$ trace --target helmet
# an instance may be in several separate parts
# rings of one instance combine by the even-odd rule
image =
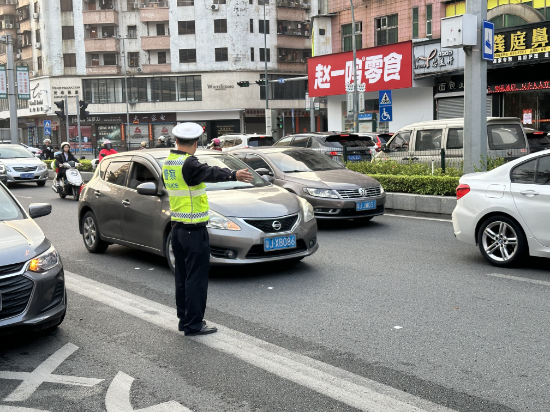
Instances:
[[[159,141],[164,142],[165,141],[165,137],[164,136],[160,136],[158,139]]]
[[[63,142],[60,147],[62,152],[64,151],[64,147],[65,145],[69,146],[69,150],[70,148],[70,144],[67,142]]]
[[[50,143],[51,145],[51,140],[47,138],[48,139],[46,139],[42,142],[44,143],[47,144],[45,143]]]
[[[142,147],[146,147],[147,143],[144,141],[142,141],[141,144]]]
[[[218,145],[222,144],[221,143],[219,139],[217,138],[215,138],[212,140],[213,144]]]

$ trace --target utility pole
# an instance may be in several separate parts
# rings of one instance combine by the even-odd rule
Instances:
[[[358,133],[358,116],[357,85],[357,75],[356,52],[356,26],[354,14],[354,9],[353,0],[350,0],[351,9],[352,25],[352,39],[353,61],[353,83],[354,87],[353,94],[353,105],[354,127],[354,132]]]
[[[18,125],[17,108],[17,99],[15,72],[15,68],[13,54],[13,44],[14,40],[10,33],[1,37],[0,40],[7,44],[7,72],[8,94],[10,114],[10,134],[11,142],[15,144],[19,143]]]
[[[75,97],[76,101],[77,113],[78,136],[79,146],[79,153],[81,157],[82,155],[82,145],[81,128],[80,109],[80,104],[79,97],[77,94]]]
[[[124,71],[125,91],[126,108],[127,112],[126,136],[126,140],[127,152],[129,149],[130,140],[129,127],[129,106],[128,95],[127,72],[127,62],[125,46],[125,40],[128,38],[123,37],[119,37],[122,41],[123,47]]]
[[[466,13],[477,16],[477,42],[476,46],[465,47],[465,77],[464,144],[464,173],[470,173],[474,172],[474,165],[478,164],[482,167],[481,159],[486,159],[487,155],[487,133],[486,110],[487,88],[487,61],[482,59],[483,40],[483,22],[487,17],[487,0],[466,1]]]
[[[315,132],[315,109],[314,102],[315,104],[315,99],[316,98],[312,97],[310,99],[310,130],[311,132]]]
[[[68,97],[66,94],[64,97],[65,108],[66,124],[66,134],[67,140],[66,140],[69,144],[70,145],[69,123],[69,112],[68,101]]]
[[[267,35],[266,22],[266,2],[269,0],[263,0],[264,4],[263,5],[264,17],[263,19],[264,25],[263,29],[264,33],[264,58],[265,80],[265,85],[266,107],[266,113],[265,117],[266,121],[266,134],[272,136],[273,132],[272,133],[271,126],[272,120],[270,115],[268,121],[269,101],[269,84],[267,72],[267,38],[266,33]]]

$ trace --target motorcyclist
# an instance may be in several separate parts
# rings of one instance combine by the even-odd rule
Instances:
[[[220,139],[216,138],[215,137],[212,141],[212,144],[210,148],[211,150],[215,150],[222,151],[221,143]]]
[[[51,145],[51,140],[46,138],[43,142],[44,144],[42,148],[42,155],[43,159],[48,160],[53,160],[54,158],[54,149]]]
[[[147,144],[144,140],[143,142],[142,140],[139,150],[143,150],[147,148]]]
[[[112,145],[111,141],[106,139],[103,143],[103,148],[100,152],[98,157],[100,161],[105,157],[109,155],[118,153],[112,146]]]
[[[80,164],[74,155],[70,152],[70,146],[68,142],[63,142],[61,145],[61,153],[55,157],[56,165],[58,169],[57,177],[58,185],[61,186],[63,185],[63,180],[66,176],[66,169],[70,168],[69,161],[74,161],[76,166],[80,166]]]
[[[158,144],[154,147],[157,148],[165,148],[167,147],[165,143],[165,138],[164,136],[160,136],[158,139]]]

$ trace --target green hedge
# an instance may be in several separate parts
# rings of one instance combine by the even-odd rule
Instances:
[[[421,176],[399,175],[384,175],[370,174],[370,176],[379,181],[384,189],[388,192],[396,192],[416,194],[429,195],[454,196],[456,193],[456,188],[459,184],[459,177],[451,176]]]
[[[376,160],[371,162],[350,162],[346,163],[346,167],[351,170],[370,175],[374,174],[387,175],[432,176],[432,169],[431,164],[415,163],[400,163],[396,161],[384,161]],[[463,175],[462,164],[451,167],[448,163],[444,175],[441,168],[435,167],[433,172],[433,176],[450,176],[459,177]]]
[[[83,166],[79,166],[77,169],[83,172],[93,172],[92,166],[91,164],[91,160],[87,160],[83,159],[78,161]],[[44,160],[44,162],[49,166],[47,167],[51,169],[51,163],[54,161],[52,160]]]

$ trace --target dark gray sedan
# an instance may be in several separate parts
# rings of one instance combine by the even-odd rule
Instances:
[[[378,181],[361,173],[351,171],[335,161],[314,150],[273,146],[254,149],[243,149],[230,153],[235,157],[239,158],[267,180],[305,199],[312,204],[317,219],[370,219],[375,216],[383,214],[386,199],[384,190]]]

